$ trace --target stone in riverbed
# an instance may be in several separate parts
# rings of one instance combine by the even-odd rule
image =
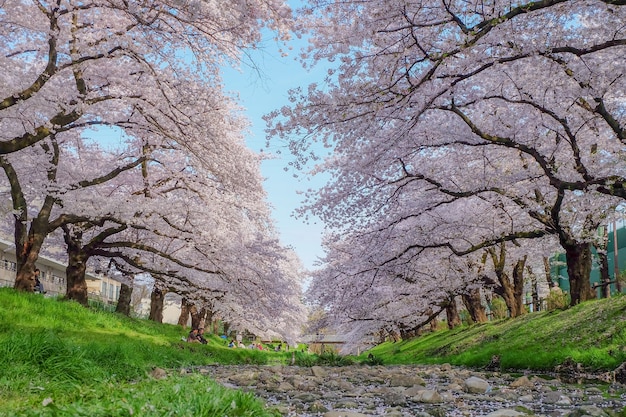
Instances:
[[[484,393],[490,390],[490,386],[488,381],[478,377],[472,376],[464,381],[464,388],[466,392],[476,394]]]
[[[512,388],[530,388],[530,389],[534,388],[534,383],[530,381],[528,377],[526,376],[522,376],[513,381],[509,386]]]
[[[411,399],[416,402],[424,403],[429,404],[435,404],[444,402],[443,398],[437,391],[433,390],[423,390],[413,397]]]
[[[394,387],[411,387],[419,385],[420,386],[425,386],[426,384],[423,378],[418,376],[406,375],[398,375],[396,376],[392,376],[389,382],[389,386]]]
[[[514,410],[508,409],[500,409],[502,410],[497,410],[493,412],[486,415],[485,417],[514,417],[526,415],[522,413]]]

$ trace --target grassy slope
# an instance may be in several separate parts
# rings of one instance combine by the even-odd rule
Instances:
[[[212,337],[209,345],[189,344],[181,340],[188,332],[180,327],[124,317],[116,314],[90,310],[72,302],[61,302],[34,294],[19,294],[3,287],[0,291],[0,405],[0,416],[25,415],[84,416],[141,416],[182,415],[276,416],[276,412],[264,408],[263,404],[251,395],[225,389],[198,375],[182,377],[173,372],[166,380],[155,380],[147,375],[153,368],[178,369],[214,363],[265,363],[285,360],[284,354],[226,348],[224,340]]]
[[[169,415],[244,416],[269,417],[278,415],[249,394],[224,389],[201,375],[180,376],[173,372],[164,380],[153,379],[148,374],[153,368],[178,369],[214,363],[286,363],[291,354],[226,348],[223,340],[214,336],[206,346],[181,342],[187,331],[177,326],[155,323],[87,309],[74,303],[60,302],[34,294],[19,294],[10,289],[0,289],[0,416],[162,416]],[[383,344],[369,351],[388,364],[413,363],[448,363],[478,367],[486,365],[493,355],[500,355],[503,368],[532,369],[551,369],[568,358],[594,369],[612,369],[626,360],[626,296],[606,300],[592,301],[564,311],[534,313],[519,318],[431,333],[409,341]]]
[[[388,342],[378,346],[367,352],[381,358],[385,364],[426,363],[448,363],[481,368],[489,363],[493,355],[500,355],[502,369],[524,369],[549,370],[569,359],[582,364],[588,369],[599,370],[611,370],[626,361],[626,295],[609,299],[590,301],[569,309],[528,314],[518,318],[462,327],[452,330],[442,330],[424,335],[412,340],[394,343]]]

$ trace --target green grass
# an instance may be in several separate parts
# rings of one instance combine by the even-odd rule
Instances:
[[[370,353],[386,364],[401,364],[420,363],[424,364],[447,363],[472,367],[483,367],[489,363],[494,355],[500,356],[501,369],[553,370],[555,366],[569,360],[582,364],[586,369],[594,371],[613,370],[626,360],[626,295],[607,299],[590,301],[568,309],[533,313],[516,318],[460,327],[453,330],[441,330],[407,341],[383,343],[364,353],[360,359],[365,359]]]
[[[73,302],[65,302],[4,288],[0,292],[0,416],[244,416],[267,417],[280,415],[250,394],[224,388],[194,370],[207,364],[285,364],[290,362],[293,353],[297,364],[302,366],[323,365],[341,366],[357,363],[374,365],[448,363],[480,368],[489,363],[493,355],[500,355],[502,369],[552,370],[554,366],[568,360],[580,363],[590,370],[611,370],[626,361],[626,296],[588,302],[563,311],[533,313],[517,318],[429,333],[412,340],[379,345],[357,358],[347,358],[332,354],[308,355],[299,352],[277,352],[227,348],[226,340],[210,335],[208,345],[191,344],[181,341],[189,329],[85,308]],[[164,379],[155,379],[149,375],[154,368],[166,369],[169,375]],[[189,371],[181,376],[180,369]]]
[[[209,345],[191,344],[182,341],[188,330],[177,326],[157,323],[85,308],[73,302],[63,302],[36,294],[23,294],[4,288],[0,290],[0,410],[0,416],[261,416],[279,416],[275,410],[267,409],[262,402],[251,395],[219,386],[208,378],[196,373],[184,376],[178,375],[179,370],[215,363],[286,363],[290,355],[283,353],[228,348],[224,340],[215,336],[209,337]],[[168,378],[156,380],[148,374],[155,368],[170,370]]]

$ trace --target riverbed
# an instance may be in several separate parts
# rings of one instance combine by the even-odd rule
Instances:
[[[193,370],[210,376],[223,385],[253,393],[264,400],[270,406],[277,408],[283,416],[314,417],[350,417],[373,416],[404,417],[466,417],[483,416],[496,417],[529,415],[552,417],[610,416],[626,407],[626,386],[614,382],[586,381],[582,384],[565,382],[558,377],[541,375],[530,372],[503,373],[499,372],[484,372],[447,365],[435,366],[375,366],[359,365],[340,367],[261,366],[257,365],[239,366],[214,365]]]

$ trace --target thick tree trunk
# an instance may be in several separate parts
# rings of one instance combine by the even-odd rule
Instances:
[[[67,245],[68,263],[66,270],[67,285],[65,298],[76,301],[84,306],[88,306],[88,295],[87,286],[85,278],[86,268],[86,263],[90,256],[83,250],[82,239],[82,231],[71,230],[71,226],[63,226],[64,234],[64,239]]]
[[[488,250],[494,266],[494,271],[498,280],[499,285],[494,287],[493,292],[501,296],[505,303],[509,312],[510,317],[516,317],[524,313],[523,302],[523,270],[526,259],[518,260],[513,269],[513,277],[512,281],[505,270],[506,264],[506,246],[504,242],[500,244],[499,254],[492,248]]]
[[[450,301],[446,305],[446,310],[447,324],[449,329],[452,329],[461,325],[461,320],[459,315],[456,301],[455,297],[451,297]]]
[[[21,291],[34,292],[36,263],[44,240],[47,235],[47,227],[44,227],[43,221],[34,219],[29,230],[25,224],[22,224],[21,218],[16,217],[15,235],[16,257],[16,275],[14,288]]]
[[[66,269],[67,286],[65,299],[74,300],[84,306],[88,306],[88,295],[87,286],[85,278],[86,268],[86,259],[88,258],[86,254],[78,252],[79,253],[68,251],[68,265]]]
[[[220,320],[219,316],[215,315],[212,319],[213,330],[212,328],[212,330],[213,334],[218,335],[219,331],[219,326]]]
[[[186,327],[189,320],[190,313],[187,299],[184,296],[181,300],[180,313],[177,324],[183,327]]]
[[[133,287],[123,282],[121,284],[120,292],[115,312],[123,314],[126,316],[130,316],[132,295],[133,291]]]
[[[191,312],[192,328],[198,328],[203,327],[202,324],[204,322],[204,318],[206,315],[206,310],[203,308],[198,309],[195,305]]]
[[[512,317],[516,317],[525,313],[523,301],[524,279],[524,270],[527,257],[525,256],[524,258],[517,261],[513,269],[513,300],[514,310],[516,315],[512,315]]]
[[[596,298],[591,288],[590,281],[591,263],[591,248],[589,243],[569,243],[565,244],[561,243],[566,252],[566,256],[567,270],[569,278],[571,302],[572,306],[579,304],[581,302]]]
[[[214,322],[213,324],[214,318],[214,314],[212,310],[211,309],[207,309],[207,313],[205,319],[205,327],[210,333],[217,334],[214,330]]]
[[[151,294],[151,304],[149,316],[149,320],[156,321],[154,322],[162,323],[163,319],[164,299],[167,291],[155,287]]]
[[[462,295],[462,299],[465,306],[468,311],[473,322],[478,323],[483,323],[488,321],[488,320],[484,306],[482,304],[480,293],[480,289],[474,288],[467,293]]]
[[[192,303],[189,303],[188,308],[191,320],[191,327],[193,328],[197,328],[198,322],[196,318],[195,323],[194,322],[194,315],[195,317],[198,313],[198,310],[196,305]]]
[[[28,204],[25,198],[17,173],[13,166],[5,156],[0,156],[0,167],[3,169],[10,187],[11,201],[14,214],[14,238],[16,261],[16,274],[14,288],[21,291],[34,292],[36,262],[45,239],[51,231],[49,219],[55,199],[48,195],[43,198],[43,203],[37,215],[31,220],[29,216]],[[57,146],[53,146],[49,149],[51,166],[56,168],[59,152]],[[50,168],[48,172],[49,179],[53,179],[56,173],[55,168]]]

